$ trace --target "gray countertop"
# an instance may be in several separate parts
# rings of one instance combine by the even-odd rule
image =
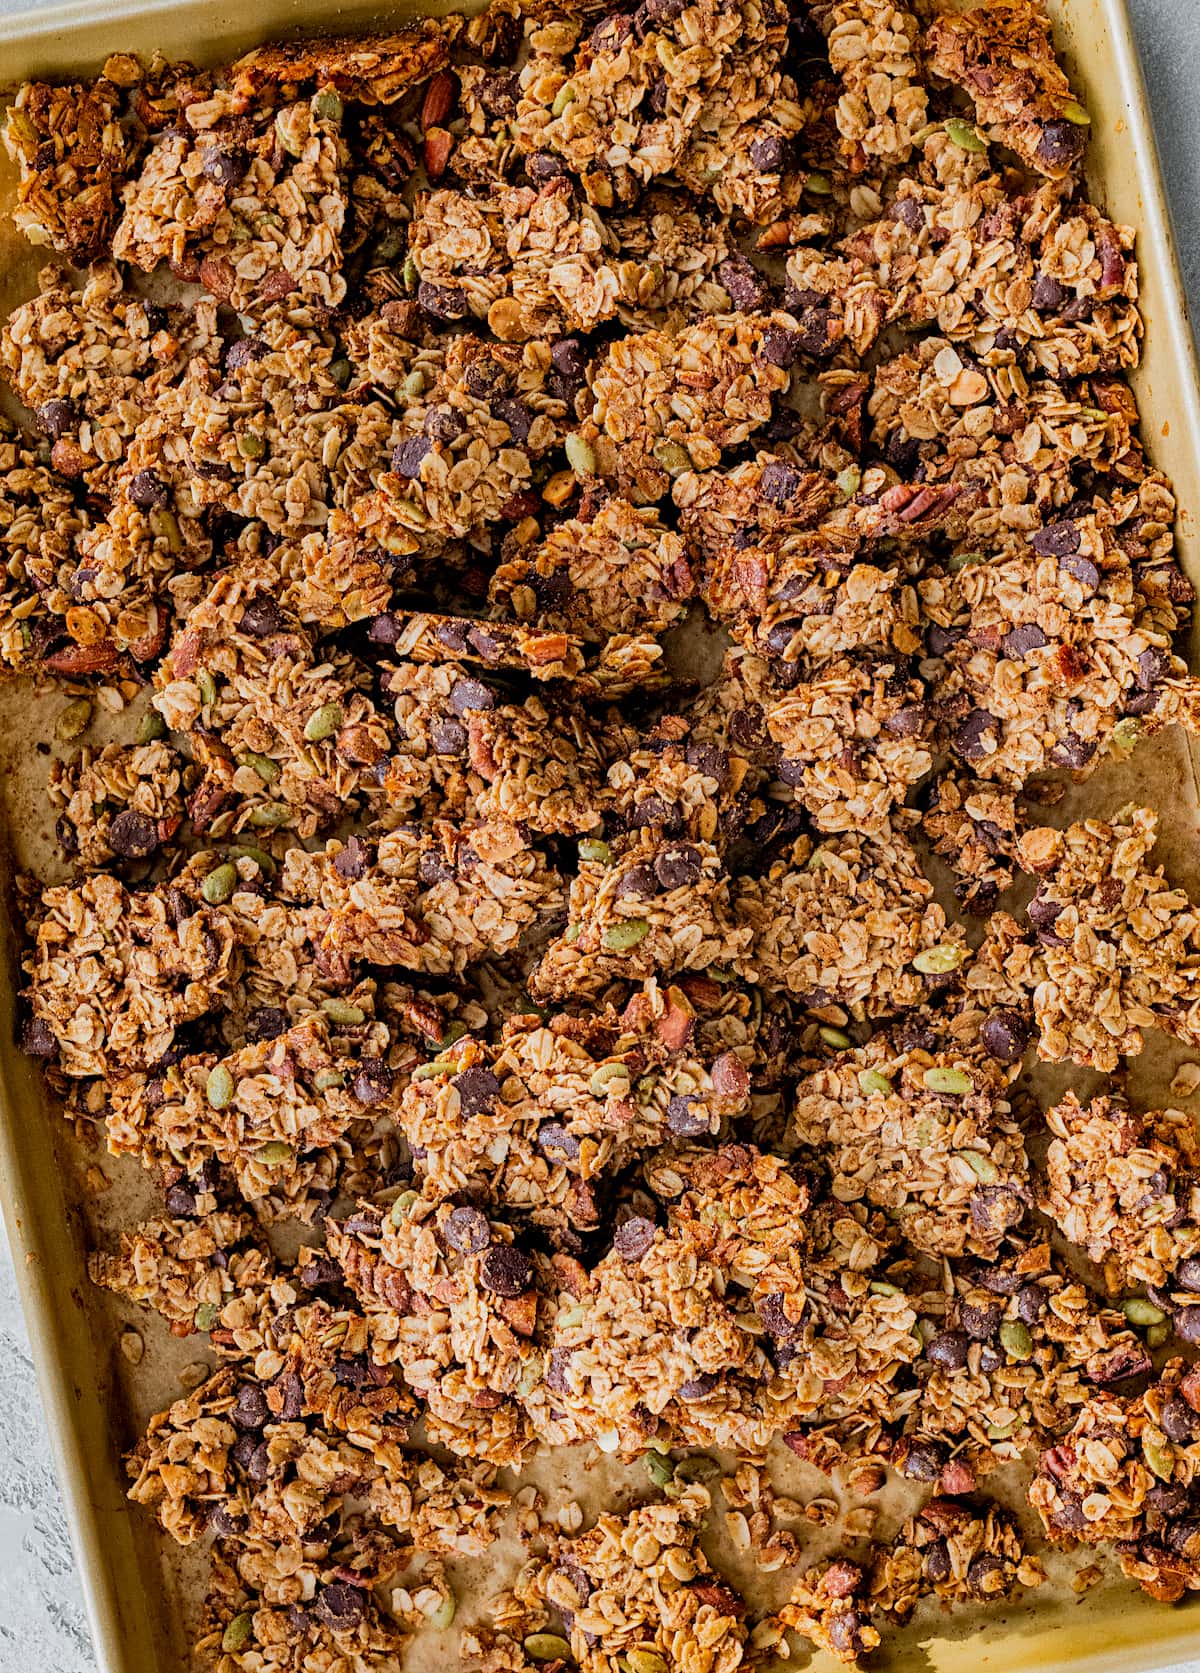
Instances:
[[[0,1239],[0,1672],[87,1673],[95,1667],[18,1304],[7,1247]],[[1195,92],[1195,70],[1200,61],[1200,3],[1196,0],[1128,0],[1143,58],[1175,218],[1184,269],[1197,320],[1200,315],[1200,125]],[[23,9],[15,0],[0,0],[0,13]]]

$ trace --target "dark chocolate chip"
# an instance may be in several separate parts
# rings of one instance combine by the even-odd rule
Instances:
[[[466,1118],[492,1110],[500,1094],[500,1084],[494,1073],[483,1065],[474,1065],[453,1078],[451,1084],[459,1094],[461,1115]]]
[[[178,1183],[171,1186],[165,1194],[166,1207],[171,1215],[186,1218],[194,1216],[197,1208],[195,1195],[186,1185]]]
[[[902,1472],[907,1479],[930,1482],[939,1480],[944,1461],[941,1449],[935,1443],[915,1441],[908,1446],[903,1455],[901,1466]]]
[[[702,875],[703,863],[701,853],[694,845],[685,843],[671,846],[661,851],[654,862],[655,875],[663,890],[668,891],[693,886]]]
[[[449,719],[439,719],[433,723],[430,729],[430,739],[435,752],[441,756],[461,756],[467,751],[468,737],[466,730],[458,721]]]
[[[141,858],[153,853],[159,846],[159,837],[157,821],[132,809],[125,809],[114,817],[109,828],[109,842],[115,854],[128,858]]]
[[[1179,1445],[1189,1445],[1195,1437],[1200,1418],[1184,1400],[1178,1397],[1172,1397],[1162,1404],[1161,1423],[1164,1432],[1171,1441]]]
[[[973,1558],[968,1566],[967,1575],[968,1586],[979,1596],[987,1596],[994,1593],[997,1588],[992,1584],[995,1576],[1004,1572],[1005,1564],[1000,1557],[992,1553],[983,1552]]]
[[[554,369],[572,381],[581,384],[586,380],[587,359],[582,340],[574,336],[567,336],[556,341],[551,348],[551,363]]]
[[[1061,284],[1050,275],[1039,273],[1034,282],[1032,294],[1032,307],[1040,313],[1052,313],[1060,310],[1067,299],[1067,293]]]
[[[1073,168],[1082,156],[1086,143],[1086,134],[1083,128],[1064,119],[1053,119],[1044,124],[1037,149],[1037,159],[1056,171],[1064,171]]]
[[[1005,655],[1011,660],[1022,659],[1029,654],[1046,646],[1048,641],[1042,630],[1034,623],[1018,625],[1004,637],[1003,644]]]
[[[763,173],[775,173],[781,171],[785,164],[787,156],[787,145],[782,135],[777,132],[770,132],[750,142],[749,159],[755,169]]]
[[[695,1137],[711,1132],[710,1117],[705,1111],[694,1109],[695,1099],[689,1096],[675,1095],[670,1099],[667,1109],[667,1127],[670,1132],[679,1137]]]
[[[762,360],[769,364],[785,370],[790,369],[798,359],[802,346],[802,334],[773,324],[764,332],[759,353]]]
[[[466,318],[470,311],[467,296],[461,289],[436,285],[427,281],[421,281],[418,287],[417,300],[420,307],[435,320],[456,321]]]
[[[580,1141],[559,1122],[547,1121],[540,1126],[536,1141],[538,1150],[552,1162],[565,1163],[576,1161],[581,1153]]]
[[[1200,1305],[1181,1305],[1175,1309],[1172,1318],[1175,1333],[1184,1341],[1190,1343],[1200,1342]]]
[[[471,711],[489,710],[495,707],[495,699],[491,691],[479,681],[472,679],[461,679],[456,681],[450,692],[449,705],[454,714],[460,717]]]
[[[1001,1322],[1002,1310],[998,1305],[989,1304],[963,1303],[960,1309],[960,1320],[963,1330],[974,1342],[989,1342],[995,1335]]]
[[[892,206],[892,217],[914,232],[925,225],[925,212],[919,200],[910,196],[896,198]]]
[[[246,1024],[246,1033],[248,1041],[252,1042],[275,1039],[288,1028],[288,1018],[286,1012],[280,1007],[267,1006],[255,1008],[248,1014]]]
[[[1180,1263],[1175,1274],[1175,1281],[1178,1286],[1191,1292],[1200,1294],[1200,1259],[1194,1258],[1187,1258]]]
[[[744,256],[735,254],[719,264],[715,277],[728,293],[735,310],[745,312],[753,312],[761,308],[766,298],[766,288],[756,270]]]
[[[1093,592],[1099,588],[1100,576],[1098,568],[1091,560],[1077,553],[1063,556],[1059,562],[1060,569],[1074,578],[1087,590]]]
[[[205,178],[223,187],[229,187],[238,183],[245,177],[249,164],[247,153],[239,148],[226,149],[218,146],[208,146],[201,151],[201,168]]]
[[[760,481],[760,490],[763,498],[770,503],[782,504],[796,492],[800,485],[802,478],[800,471],[791,465],[781,462],[774,462],[764,467]]]
[[[255,336],[246,336],[232,342],[225,352],[224,363],[227,371],[234,371],[263,358],[270,352],[266,342]]]
[[[657,892],[657,883],[654,873],[648,865],[639,864],[623,872],[615,885],[614,896],[617,900],[631,895],[640,899],[652,898]]]
[[[442,1233],[448,1245],[463,1254],[477,1254],[488,1248],[491,1242],[491,1230],[488,1220],[482,1212],[470,1207],[460,1207],[454,1209],[447,1218],[442,1229]]]
[[[356,1586],[340,1581],[321,1587],[316,1599],[315,1613],[320,1620],[333,1631],[350,1631],[358,1627],[366,1614],[366,1598],[364,1592]]]
[[[1024,1285],[1016,1294],[1016,1309],[1019,1319],[1026,1324],[1033,1324],[1041,1317],[1047,1306],[1047,1295],[1045,1290],[1040,1284],[1030,1283]]]
[[[35,416],[39,428],[53,440],[59,440],[78,428],[79,420],[78,410],[72,400],[62,399],[51,399],[37,408]]]
[[[55,1055],[57,1048],[57,1040],[48,1023],[42,1018],[33,1017],[28,1019],[23,1025],[21,1037],[21,1048],[27,1055],[38,1058],[49,1058]]]
[[[283,1373],[276,1379],[274,1387],[280,1394],[279,1420],[283,1422],[296,1422],[302,1417],[304,1409],[304,1387],[302,1379],[297,1371],[291,1370]]]
[[[140,509],[147,510],[167,506],[171,496],[168,484],[154,472],[148,469],[137,472],[131,479],[128,490],[129,497],[133,504]]]
[[[721,785],[725,784],[728,774],[728,756],[724,750],[715,745],[705,744],[687,746],[685,753],[685,763]]]
[[[369,851],[361,839],[356,836],[350,836],[347,841],[334,858],[333,866],[338,875],[349,880],[361,879],[367,871],[370,859]]]
[[[239,1386],[230,1415],[231,1421],[237,1428],[247,1431],[259,1430],[270,1420],[271,1414],[262,1386],[256,1383],[244,1383]]]
[[[994,742],[999,726],[998,720],[986,710],[975,709],[967,717],[955,735],[954,747],[968,762],[977,763],[985,759],[990,752],[987,746],[988,742]]]
[[[286,630],[286,621],[282,609],[276,600],[267,594],[257,594],[247,603],[239,619],[239,629],[252,638],[265,638]]]
[[[398,445],[393,451],[391,458],[391,466],[394,473],[406,479],[416,479],[419,475],[422,463],[432,450],[432,443],[426,435],[422,434],[410,438]]]
[[[631,1263],[640,1261],[653,1243],[656,1229],[654,1222],[643,1216],[632,1216],[621,1224],[614,1234],[612,1247],[614,1252],[623,1260]]]
[[[484,1288],[504,1298],[516,1298],[528,1290],[533,1280],[533,1264],[524,1252],[507,1243],[491,1246],[482,1261],[480,1275]]]
[[[910,704],[901,708],[884,722],[884,729],[895,736],[906,738],[918,737],[926,725],[927,711],[923,704]]]
[[[715,1374],[702,1374],[684,1382],[679,1389],[679,1398],[687,1402],[693,1402],[705,1399],[719,1386],[720,1380]]]
[[[798,1310],[799,1316],[794,1318],[785,1306],[785,1296],[780,1292],[772,1292],[758,1299],[755,1305],[758,1314],[769,1334],[778,1341],[791,1342],[800,1339],[804,1335],[807,1306],[801,1305]]]
[[[1052,556],[1060,559],[1078,551],[1081,543],[1080,531],[1075,523],[1069,520],[1064,520],[1045,527],[1032,536],[1030,543],[1034,551],[1040,556]]]
[[[430,409],[423,423],[423,432],[433,442],[448,445],[462,435],[466,427],[462,418],[449,407],[438,406]],[[410,476],[416,474],[410,470],[400,473]]]
[[[533,183],[540,185],[552,179],[560,178],[566,174],[566,164],[552,152],[534,152],[525,158],[525,172]]]
[[[1137,684],[1145,691],[1151,691],[1166,679],[1170,670],[1170,659],[1167,654],[1157,648],[1149,648],[1141,652],[1137,660]]]
[[[1084,767],[1094,756],[1097,746],[1095,742],[1083,740],[1069,731],[1054,747],[1050,754],[1050,760],[1054,765],[1076,770]]]
[[[353,1080],[352,1089],[356,1102],[365,1107],[372,1107],[384,1102],[392,1087],[392,1074],[386,1063],[377,1058],[364,1058]]]
[[[990,1013],[981,1026],[980,1035],[981,1042],[990,1056],[1001,1063],[1012,1064],[1021,1060],[1028,1045],[1032,1032],[1027,1020],[1016,1010],[999,1009]]]
[[[951,1563],[945,1539],[938,1538],[924,1550],[924,1565],[925,1573],[930,1582],[936,1585],[943,1583],[951,1577]]]
[[[490,409],[494,416],[509,427],[512,443],[519,446],[527,441],[535,415],[524,401],[514,397],[502,397],[492,401]]]
[[[926,1356],[933,1364],[951,1371],[962,1369],[967,1363],[969,1339],[964,1331],[948,1330],[933,1337],[926,1347]]]

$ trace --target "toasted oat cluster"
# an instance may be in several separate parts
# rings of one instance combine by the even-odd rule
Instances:
[[[1087,201],[1081,173],[1090,119],[1059,65],[1041,0],[496,0],[477,16],[422,20],[377,38],[270,43],[214,70],[114,54],[93,83],[21,87],[2,132],[16,170],[11,219],[49,263],[0,327],[0,371],[21,421],[0,420],[0,665],[62,695],[40,753],[54,865],[17,885],[25,938],[21,1036],[71,1120],[162,1200],[90,1253],[93,1280],[206,1355],[130,1454],[131,1494],[179,1544],[211,1548],[198,1652],[219,1673],[394,1673],[410,1650],[480,1673],[737,1673],[795,1653],[790,1633],[851,1664],[905,1625],[1017,1601],[1044,1578],[1021,1478],[1051,1542],[1106,1547],[1156,1597],[1200,1589],[1200,1393],[1178,1345],[1200,1343],[1200,1150],[1186,1109],[1137,1109],[1124,1084],[1034,1085],[1026,1059],[1110,1075],[1159,1033],[1200,1049],[1200,907],[1170,878],[1154,809],[1133,804],[1055,820],[1063,792],[1171,725],[1200,732],[1200,690],[1179,650],[1194,595],[1175,558],[1173,489],[1145,454],[1129,375],[1141,357],[1135,236]],[[858,1504],[797,1495],[798,1459]],[[455,1599],[486,1548],[494,1592]],[[788,1580],[762,1596],[725,1561]],[[131,1363],[159,1343],[125,1327]]]

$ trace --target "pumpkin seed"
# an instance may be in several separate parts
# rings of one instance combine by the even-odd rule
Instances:
[[[1142,1450],[1148,1466],[1155,1476],[1164,1481],[1168,1481],[1172,1478],[1174,1470],[1174,1452],[1164,1437],[1157,1436],[1152,1432],[1148,1432],[1143,1435]]]
[[[523,1648],[527,1656],[534,1661],[547,1661],[568,1659],[571,1655],[571,1648],[567,1640],[554,1633],[543,1632],[529,1635],[523,1642]]]
[[[961,1159],[965,1161],[975,1175],[984,1183],[993,1183],[999,1177],[998,1170],[994,1162],[987,1156],[980,1152],[972,1150],[964,1150],[957,1153]]]
[[[826,174],[815,172],[809,174],[805,179],[804,190],[815,196],[829,196],[832,192],[832,183]]]
[[[876,1295],[891,1297],[899,1296],[903,1293],[898,1286],[882,1280],[872,1280],[868,1286],[869,1292]]]
[[[640,1648],[627,1652],[625,1659],[630,1673],[669,1673],[668,1664],[660,1654],[650,1649]]]
[[[352,363],[345,357],[339,357],[330,363],[329,372],[331,378],[339,389],[345,389],[349,384],[353,371]]]
[[[222,1650],[233,1652],[241,1648],[249,1641],[252,1633],[253,1617],[251,1612],[243,1612],[232,1619],[225,1629],[221,1640]]]
[[[856,466],[849,466],[839,473],[836,478],[836,486],[845,499],[851,499],[859,490],[862,478],[861,470]]]
[[[822,1024],[818,1029],[819,1038],[827,1044],[837,1049],[847,1049],[851,1047],[852,1043],[851,1037],[838,1028]]]
[[[313,112],[316,118],[336,123],[341,121],[344,113],[343,101],[333,88],[322,88],[317,93],[313,101]]]
[[[649,932],[650,926],[645,918],[630,918],[611,925],[605,932],[603,939],[604,947],[609,950],[622,952],[630,950],[639,944]]]
[[[287,805],[275,803],[261,805],[251,810],[248,822],[252,828],[260,830],[275,830],[286,823],[291,815],[291,810]]]
[[[677,475],[693,469],[693,460],[685,448],[677,443],[668,441],[656,445],[653,451],[654,458],[670,475]]]
[[[146,711],[140,719],[136,734],[136,744],[143,745],[161,739],[166,735],[167,729],[164,719],[156,710],[151,709]]]
[[[1148,1300],[1140,1297],[1131,1297],[1122,1302],[1122,1310],[1128,1322],[1135,1326],[1147,1327],[1162,1323],[1165,1317],[1164,1312]]]
[[[599,863],[607,865],[611,863],[613,857],[611,847],[604,841],[599,839],[585,838],[578,843],[578,851],[580,860]]]
[[[923,1072],[922,1082],[930,1091],[954,1095],[967,1095],[973,1090],[973,1082],[971,1076],[965,1071],[949,1068],[935,1066]]]
[[[244,857],[252,860],[267,877],[274,876],[278,868],[273,857],[260,847],[250,844],[239,844],[231,847],[228,851],[232,859]]]
[[[194,1323],[197,1330],[208,1331],[217,1318],[219,1309],[215,1303],[204,1303],[197,1307],[194,1318]]]
[[[457,1606],[454,1594],[448,1591],[439,1604],[437,1608],[429,1618],[429,1625],[438,1630],[444,1630],[448,1628],[455,1618]]]
[[[947,974],[959,967],[963,960],[963,950],[957,945],[951,943],[937,945],[919,952],[912,961],[914,968],[923,975]]]
[[[1170,1326],[1165,1322],[1152,1325],[1147,1329],[1145,1338],[1148,1348],[1157,1349],[1164,1345],[1170,1335]]]
[[[953,144],[968,152],[975,153],[983,153],[988,149],[987,142],[972,124],[961,118],[949,118],[945,124],[945,132]]]
[[[227,1108],[234,1098],[235,1082],[229,1069],[222,1064],[217,1064],[209,1072],[206,1083],[206,1096],[209,1104],[213,1109],[220,1110]]]
[[[1113,728],[1113,739],[1119,748],[1126,750],[1131,750],[1140,738],[1144,730],[1142,721],[1135,717],[1125,717]]]
[[[273,1165],[288,1162],[294,1159],[294,1151],[292,1146],[284,1141],[271,1141],[261,1147],[256,1154],[257,1160],[268,1165]]]
[[[399,1228],[407,1218],[409,1208],[420,1199],[416,1190],[406,1190],[393,1203],[389,1212],[389,1220],[393,1228]]]
[[[578,96],[577,90],[571,81],[567,81],[558,91],[554,98],[551,108],[553,117],[558,117],[562,115],[570,104],[576,100]]]
[[[237,757],[238,764],[253,769],[266,785],[273,783],[279,776],[281,769],[278,763],[271,758],[253,751],[247,751]]]
[[[331,1070],[319,1072],[314,1078],[313,1087],[318,1091],[328,1091],[345,1084],[345,1076],[341,1071]]]
[[[212,676],[205,670],[200,670],[196,676],[196,682],[203,707],[211,706],[217,700],[217,688]]]
[[[667,1487],[673,1481],[675,1472],[672,1462],[668,1456],[652,1449],[645,1454],[643,1461],[652,1482],[661,1489]]]
[[[322,1000],[321,1008],[332,1021],[339,1024],[359,1024],[365,1020],[365,1012],[357,1005],[335,997]]]
[[[885,1095],[890,1094],[893,1089],[893,1084],[890,1079],[879,1071],[872,1069],[860,1071],[857,1078],[860,1088],[864,1094],[878,1093]]]
[[[674,1473],[676,1481],[685,1483],[702,1482],[714,1479],[720,1472],[720,1467],[715,1460],[703,1454],[699,1454],[682,1459],[676,1464]]]
[[[304,728],[304,736],[307,741],[320,742],[330,737],[341,727],[343,719],[343,711],[340,704],[335,701],[324,704],[311,715]]]
[[[255,460],[263,457],[266,450],[263,438],[255,432],[246,430],[238,438],[237,444],[239,455],[248,460]]]
[[[618,1095],[617,1088],[622,1085],[627,1092],[630,1084],[629,1072],[625,1064],[619,1061],[612,1061],[599,1064],[590,1077],[589,1089],[594,1096]]]
[[[1002,1346],[1011,1357],[1020,1361],[1028,1361],[1033,1355],[1033,1340],[1030,1332],[1025,1324],[1016,1320],[1009,1320],[1001,1324],[999,1335]]]
[[[1091,116],[1084,106],[1075,100],[1069,100],[1061,108],[1060,114],[1066,121],[1078,126],[1091,126]]]
[[[237,887],[239,879],[236,867],[231,863],[226,862],[218,866],[206,876],[201,886],[201,894],[206,902],[213,905],[224,903],[231,898]]]
[[[81,736],[90,723],[93,711],[92,702],[87,698],[79,698],[67,704],[60,713],[55,724],[55,736],[61,741],[71,741]]]

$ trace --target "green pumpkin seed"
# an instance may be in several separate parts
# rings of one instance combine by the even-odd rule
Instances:
[[[1143,1435],[1142,1449],[1147,1465],[1157,1478],[1164,1481],[1170,1481],[1174,1472],[1174,1455],[1173,1450],[1164,1437],[1158,1436],[1150,1431]]]
[[[890,1094],[893,1089],[893,1083],[887,1076],[874,1069],[859,1071],[858,1078],[858,1083],[864,1094],[878,1093],[884,1095]]]
[[[958,572],[967,567],[986,561],[986,555],[978,551],[955,552],[950,558],[947,567],[952,572]]]
[[[627,1092],[630,1085],[629,1073],[625,1063],[617,1061],[612,1061],[599,1064],[590,1077],[589,1089],[594,1096],[599,1097],[607,1095],[620,1096],[618,1088],[623,1087]]]
[[[973,124],[961,118],[949,118],[945,124],[945,132],[952,143],[965,151],[973,153],[984,153],[987,149],[987,142],[979,133]]]
[[[1113,740],[1120,749],[1127,750],[1132,750],[1142,735],[1144,730],[1143,722],[1136,717],[1125,717],[1113,728]]]
[[[1162,1323],[1166,1315],[1161,1310],[1148,1300],[1140,1297],[1133,1297],[1125,1300],[1122,1304],[1122,1310],[1128,1322],[1133,1326],[1147,1327]]]
[[[1155,1350],[1163,1346],[1171,1334],[1170,1326],[1165,1322],[1152,1325],[1146,1331],[1145,1339],[1148,1347]]]
[[[243,1612],[232,1619],[226,1627],[222,1637],[221,1644],[223,1650],[233,1652],[245,1646],[251,1637],[253,1628],[253,1616],[251,1612]]]
[[[869,1282],[868,1288],[870,1293],[880,1296],[893,1297],[902,1295],[902,1291],[898,1286],[882,1280],[874,1280]]]
[[[331,362],[329,368],[330,377],[338,388],[344,390],[350,383],[353,371],[353,365],[347,357],[339,357]]]
[[[334,1070],[327,1070],[319,1073],[314,1077],[313,1087],[318,1091],[330,1091],[345,1084],[345,1076],[343,1072]]]
[[[934,1092],[960,1096],[969,1094],[973,1089],[972,1077],[965,1071],[949,1068],[935,1066],[923,1072],[922,1081],[925,1087]]]
[[[71,741],[82,735],[89,725],[92,717],[93,707],[89,698],[79,698],[67,704],[60,713],[55,724],[55,736],[61,741]]]
[[[338,998],[327,998],[322,1001],[321,1006],[324,1013],[335,1023],[347,1025],[362,1023],[365,1019],[365,1013],[359,1006]]]
[[[244,431],[238,438],[237,444],[239,455],[248,460],[255,460],[263,457],[266,450],[263,438],[254,431]]]
[[[636,947],[649,933],[650,925],[645,918],[629,918],[612,925],[604,932],[603,945],[608,950],[622,952]]]
[[[416,290],[419,283],[419,271],[414,259],[411,255],[406,258],[402,270],[402,279],[406,289],[411,292]]]
[[[1091,126],[1091,116],[1084,106],[1075,100],[1070,100],[1061,107],[1060,115],[1067,121],[1078,126]]]
[[[824,1043],[837,1049],[849,1049],[852,1045],[851,1037],[842,1030],[828,1025],[823,1025],[818,1028],[818,1035]]]
[[[577,477],[594,476],[596,469],[596,460],[593,447],[581,436],[573,432],[567,436],[564,445],[567,461]]]
[[[304,728],[304,738],[310,742],[319,742],[329,738],[339,730],[343,721],[343,711],[339,702],[333,701],[323,705],[311,715]]]
[[[291,815],[291,808],[285,804],[272,803],[262,805],[251,810],[248,822],[253,829],[262,830],[275,830],[287,823]]]
[[[685,1483],[704,1482],[714,1479],[720,1474],[720,1467],[716,1461],[702,1453],[682,1459],[676,1464],[674,1473],[676,1481]]]
[[[163,507],[156,507],[150,511],[148,519],[152,533],[158,538],[166,541],[169,550],[173,555],[183,551],[182,536],[176,516],[172,511]]]
[[[271,1141],[259,1148],[256,1154],[256,1159],[264,1164],[275,1165],[292,1161],[295,1153],[292,1146],[284,1141]]]
[[[668,1665],[664,1657],[652,1650],[640,1648],[627,1652],[625,1659],[630,1673],[669,1673]]]
[[[809,173],[805,179],[804,190],[813,195],[820,196],[829,196],[832,192],[832,183],[827,175],[819,172]]]
[[[408,373],[401,386],[400,393],[403,399],[409,403],[416,401],[426,390],[426,379],[424,373],[418,369]]]
[[[990,1441],[1006,1441],[1015,1433],[1018,1426],[1015,1421],[1007,1426],[993,1425],[987,1426],[987,1436]]]
[[[167,729],[164,719],[156,710],[150,709],[140,719],[136,734],[136,744],[143,745],[161,739],[166,735]]]
[[[412,1071],[410,1079],[416,1081],[430,1079],[454,1072],[455,1066],[452,1062],[439,1058],[428,1063],[420,1065]]]
[[[206,1083],[206,1097],[211,1107],[217,1110],[226,1109],[234,1098],[235,1082],[229,1069],[221,1063],[210,1069]]]
[[[967,1164],[975,1175],[984,1183],[993,1183],[999,1178],[999,1172],[994,1162],[986,1154],[973,1150],[964,1150],[956,1153]]]
[[[202,706],[207,707],[215,703],[217,698],[217,688],[212,676],[205,670],[200,670],[196,676],[196,682],[200,697]]]
[[[457,1608],[455,1595],[451,1592],[447,1593],[429,1619],[430,1626],[438,1630],[445,1630],[450,1626],[455,1618]]]
[[[948,943],[937,945],[919,952],[912,961],[914,968],[923,975],[946,974],[958,968],[963,962],[963,949],[954,944]]]
[[[237,757],[238,765],[253,769],[265,784],[271,784],[279,777],[281,769],[278,763],[271,758],[253,751],[247,751]]]
[[[236,867],[231,863],[226,862],[218,866],[206,876],[201,886],[201,894],[206,902],[213,905],[222,904],[231,898],[237,887],[239,879]]]
[[[669,1457],[653,1449],[644,1454],[643,1462],[652,1482],[661,1489],[667,1487],[674,1479],[674,1467]]]
[[[523,1642],[523,1648],[527,1656],[534,1661],[547,1661],[568,1659],[571,1655],[571,1649],[568,1641],[555,1633],[542,1632],[529,1635]]]
[[[579,858],[583,861],[599,863],[607,865],[611,864],[613,856],[610,846],[604,841],[599,839],[585,838],[578,843]]]
[[[677,443],[668,441],[658,444],[653,450],[653,456],[657,461],[670,475],[674,476],[693,469],[693,460],[685,448]]]
[[[1013,1358],[1019,1361],[1027,1361],[1033,1356],[1033,1339],[1026,1325],[1020,1321],[1010,1320],[1002,1323],[999,1332],[1000,1341],[1006,1352]]]
[[[313,101],[313,114],[319,119],[337,123],[341,121],[344,113],[343,101],[335,90],[327,87],[319,90]]]
[[[582,931],[582,927],[579,923],[569,922],[564,932],[564,940],[566,945],[574,945],[578,940]]]
[[[847,499],[851,498],[858,492],[861,485],[862,473],[858,466],[850,466],[839,473],[836,478],[836,484],[840,493]]]
[[[566,81],[555,96],[551,106],[552,116],[557,118],[563,114],[569,105],[577,99],[578,95],[577,90],[571,81]]]
[[[393,1203],[389,1212],[389,1220],[393,1228],[399,1228],[407,1218],[409,1208],[420,1199],[416,1190],[406,1190]]]
[[[260,847],[249,844],[237,844],[228,850],[230,857],[234,859],[245,857],[253,861],[266,877],[274,876],[278,868],[273,857]]]
[[[197,1330],[202,1331],[210,1330],[218,1315],[219,1309],[215,1303],[204,1303],[197,1307],[194,1318],[194,1323]]]

